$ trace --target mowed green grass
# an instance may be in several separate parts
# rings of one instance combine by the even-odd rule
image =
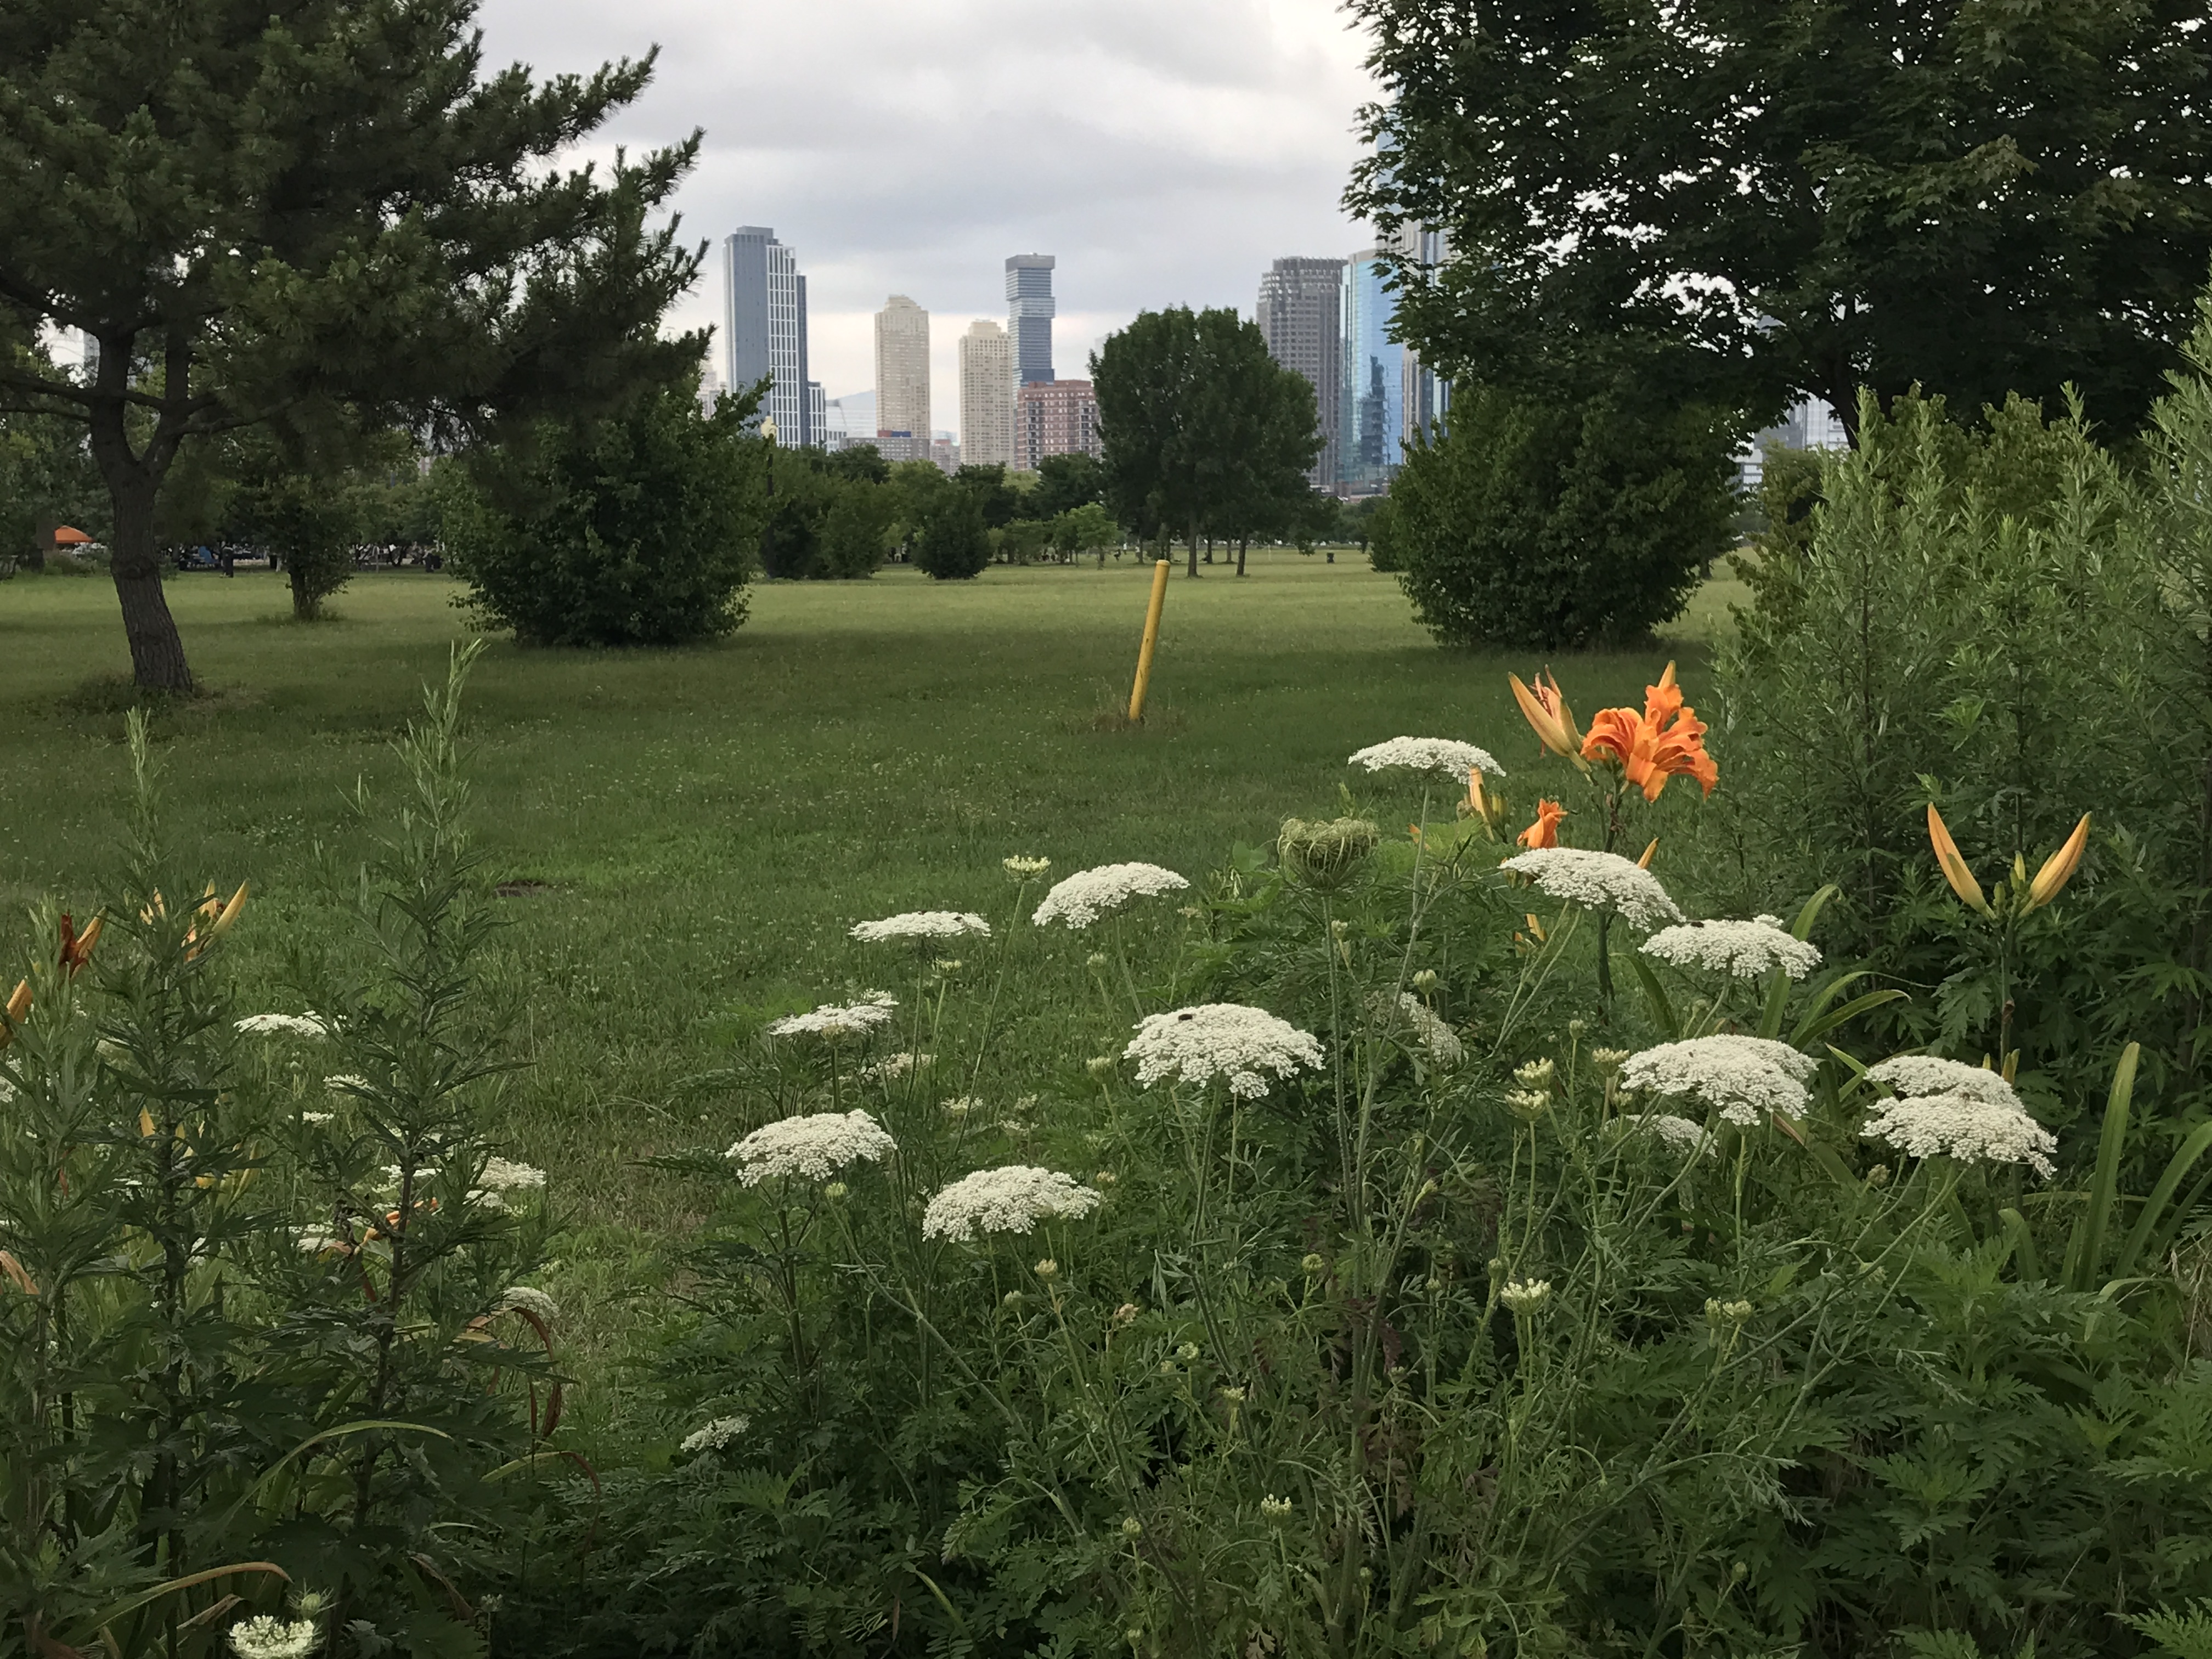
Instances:
[[[1533,779],[1535,747],[1511,705],[1504,673],[1534,663],[1439,649],[1416,624],[1396,584],[1349,553],[1340,562],[1263,551],[1241,582],[1220,566],[1170,586],[1146,725],[1120,727],[1145,607],[1148,568],[995,569],[975,583],[936,585],[899,568],[862,583],[763,586],[737,635],[702,648],[552,653],[492,642],[470,687],[477,826],[495,878],[549,884],[510,901],[493,969],[522,1010],[514,1034],[529,1063],[506,1097],[515,1154],[548,1168],[571,1231],[565,1281],[586,1329],[618,1329],[623,1297],[654,1275],[654,1244],[686,1229],[696,1195],[638,1160],[720,1134],[731,1104],[696,1098],[684,1081],[721,1065],[751,1018],[892,977],[882,957],[844,937],[853,921],[908,908],[1005,909],[1006,854],[1047,854],[1060,874],[1101,862],[1142,859],[1200,878],[1238,841],[1264,842],[1287,814],[1334,811],[1352,749],[1401,733],[1468,738]],[[360,838],[342,797],[360,779],[389,799],[398,769],[387,746],[470,627],[447,579],[404,572],[362,577],[334,601],[335,621],[295,626],[280,577],[191,575],[171,582],[169,596],[208,698],[158,719],[174,842],[217,884],[255,884],[237,958],[252,994],[285,1011],[287,945],[333,938],[337,918],[316,876],[317,843],[357,859]],[[18,579],[0,585],[0,900],[14,915],[49,893],[83,902],[111,862],[128,787],[117,684],[128,665],[112,588],[100,579]],[[1668,651],[1694,658],[1729,595],[1703,594],[1665,649],[1559,661],[1579,710],[1637,698]]]

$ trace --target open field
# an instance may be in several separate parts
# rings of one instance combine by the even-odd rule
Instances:
[[[1266,552],[1243,583],[1221,568],[1171,585],[1147,728],[1133,732],[1101,720],[1126,699],[1148,574],[1132,566],[993,571],[977,583],[939,586],[895,568],[866,583],[763,586],[738,635],[708,648],[613,654],[489,650],[471,688],[478,822],[496,878],[547,885],[509,902],[498,970],[517,990],[531,1066],[509,1095],[516,1154],[548,1167],[574,1230],[563,1297],[602,1340],[622,1325],[621,1297],[654,1274],[651,1241],[683,1225],[684,1188],[635,1162],[657,1147],[712,1138],[715,1103],[684,1096],[681,1080],[714,1066],[763,1012],[805,1006],[883,968],[842,936],[852,920],[914,908],[1004,908],[1006,854],[1046,854],[1061,874],[1092,863],[1141,858],[1202,877],[1238,841],[1265,842],[1285,814],[1332,807],[1352,749],[1401,732],[1449,734],[1490,744],[1512,769],[1534,750],[1505,691],[1503,659],[1438,650],[1413,623],[1395,584],[1351,555],[1341,563]],[[447,580],[405,572],[363,577],[335,601],[335,622],[294,626],[281,577],[191,575],[169,589],[208,699],[162,718],[173,829],[211,878],[256,884],[238,960],[270,1007],[297,1009],[283,988],[287,940],[319,935],[326,917],[313,848],[356,846],[342,791],[394,778],[386,744],[468,628]],[[112,592],[105,580],[21,579],[0,585],[0,899],[12,920],[42,893],[85,896],[107,856],[127,785],[118,683],[126,661]],[[1662,659],[1648,652],[1559,663],[1580,710],[1635,697]],[[1728,594],[1702,595],[1673,648],[1694,656]]]

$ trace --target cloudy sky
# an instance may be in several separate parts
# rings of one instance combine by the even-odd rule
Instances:
[[[551,74],[662,47],[655,85],[612,125],[609,143],[644,149],[704,128],[702,158],[678,200],[687,238],[714,240],[741,223],[767,224],[795,249],[809,282],[812,373],[832,398],[872,386],[872,313],[896,291],[932,313],[935,424],[957,429],[955,341],[975,317],[1004,318],[1004,258],[1029,251],[1057,255],[1056,372],[1079,377],[1097,343],[1140,309],[1177,303],[1253,307],[1260,272],[1282,254],[1346,255],[1363,240],[1338,203],[1358,150],[1354,112],[1370,94],[1362,42],[1328,0],[486,0],[487,55]],[[687,326],[714,322],[722,279],[714,263],[674,320]]]

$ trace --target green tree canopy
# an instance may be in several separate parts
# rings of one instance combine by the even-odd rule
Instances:
[[[1438,372],[1545,394],[1598,395],[1631,368],[1680,399],[1733,408],[1762,425],[1798,393],[1817,394],[1855,422],[1861,385],[1889,399],[1917,382],[1971,410],[2017,391],[2049,400],[2074,381],[2104,419],[2132,426],[2160,390],[2212,256],[2212,35],[2201,0],[1550,0],[1476,8],[1457,0],[1353,0],[1350,9],[1370,30],[1383,98],[1364,117],[1376,154],[1358,173],[1347,204],[1385,230],[1419,225],[1447,232],[1450,257],[1431,265],[1401,257],[1399,326]]]
[[[1080,452],[1042,457],[1036,470],[1036,483],[1030,507],[1030,514],[1038,518],[1053,519],[1090,503],[1103,503],[1107,483],[1103,465],[1097,459]]]
[[[524,67],[483,76],[475,0],[11,0],[0,15],[0,336],[29,337],[47,325],[84,331],[97,343],[97,370],[86,380],[0,361],[0,404],[82,422],[113,506],[112,572],[140,684],[188,689],[191,672],[161,589],[155,526],[158,499],[181,447],[211,434],[266,420],[311,430],[350,404],[368,421],[477,434],[517,416],[606,408],[643,380],[673,381],[696,358],[699,340],[659,340],[657,322],[702,258],[646,223],[692,162],[698,139],[602,169],[556,164],[647,85],[651,58],[539,82]]]

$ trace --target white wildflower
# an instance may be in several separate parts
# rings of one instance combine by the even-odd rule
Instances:
[[[310,1619],[288,1622],[269,1614],[259,1614],[233,1626],[228,1632],[228,1641],[239,1659],[307,1659],[321,1643],[317,1622]]]
[[[1655,876],[1629,859],[1611,853],[1566,848],[1533,848],[1503,861],[1503,867],[1527,878],[1546,896],[1591,908],[1613,911],[1632,926],[1648,932],[1662,921],[1682,921],[1683,915]]]
[[[985,1103],[981,1097],[970,1095],[963,1095],[949,1098],[943,1104],[947,1114],[956,1119],[963,1118],[981,1109]]]
[[[1260,1510],[1262,1516],[1271,1521],[1278,1521],[1286,1517],[1292,1512],[1293,1505],[1291,1500],[1271,1493],[1263,1496],[1260,1504]]]
[[[1019,879],[1042,875],[1049,870],[1052,860],[1048,857],[1028,855],[1009,856],[1002,860],[1002,866],[1009,874]]]
[[[990,936],[989,924],[978,914],[943,911],[903,913],[884,919],[857,923],[848,932],[853,939],[868,943],[889,940],[952,939],[967,935]]]
[[[813,1181],[825,1181],[840,1168],[858,1160],[879,1162],[896,1150],[892,1138],[868,1112],[856,1109],[847,1114],[828,1113],[791,1117],[761,1127],[732,1146],[726,1155],[742,1164],[741,1182],[749,1188],[770,1176],[796,1176]]]
[[[1770,1113],[1802,1114],[1808,1099],[1804,1084],[1817,1068],[1818,1060],[1784,1043],[1753,1036],[1723,1034],[1663,1044],[1634,1054],[1623,1067],[1621,1079],[1626,1088],[1663,1095],[1692,1097],[1717,1109],[1723,1121],[1745,1129],[1766,1122]]]
[[[1103,1203],[1103,1195],[1065,1174],[1032,1166],[1015,1165],[974,1172],[945,1188],[928,1202],[922,1222],[923,1237],[965,1243],[981,1232],[1026,1233],[1046,1218],[1079,1218]]]
[[[1994,1071],[1924,1055],[1901,1055],[1869,1067],[1869,1077],[1899,1091],[1903,1097],[1882,1103],[1861,1129],[1863,1138],[1891,1146],[1911,1157],[1947,1155],[1960,1161],[2027,1164],[2048,1178],[2055,1170],[2050,1155],[2057,1150],[2056,1138],[2029,1115],[2009,1085]]]
[[[544,1171],[532,1166],[495,1156],[489,1158],[479,1180],[485,1188],[500,1191],[543,1188],[546,1179]]]
[[[1401,736],[1358,751],[1347,758],[1347,764],[1358,766],[1370,773],[1394,769],[1435,772],[1462,783],[1474,769],[1503,777],[1505,771],[1489,752],[1471,744],[1452,739]]]
[[[1409,993],[1400,993],[1395,999],[1396,1012],[1414,1042],[1440,1069],[1449,1070],[1464,1060],[1464,1045],[1451,1028],[1419,998]],[[1391,1005],[1387,996],[1378,994],[1374,1002],[1377,1013],[1387,1014]]]
[[[918,1069],[927,1068],[934,1060],[931,1054],[902,1051],[861,1067],[858,1074],[862,1080],[881,1084],[886,1084],[902,1079]]]
[[[371,1085],[367,1079],[356,1074],[335,1074],[324,1079],[324,1085],[326,1090],[334,1093],[344,1093],[369,1091]]]
[[[334,1121],[334,1114],[327,1112],[304,1111],[301,1114],[301,1121],[306,1123],[318,1126],[329,1123]]]
[[[1703,1150],[1707,1156],[1717,1156],[1717,1146],[1710,1133],[1701,1124],[1673,1114],[1655,1113],[1648,1114],[1625,1114],[1613,1121],[1613,1132],[1620,1134],[1641,1133],[1657,1140],[1666,1147],[1686,1157]]]
[[[1552,1287],[1548,1280],[1511,1280],[1498,1291],[1499,1300],[1516,1314],[1526,1315],[1531,1313],[1549,1297]]]
[[[1176,872],[1154,865],[1133,862],[1099,866],[1069,876],[1050,889],[1032,916],[1032,923],[1041,926],[1054,921],[1071,929],[1086,928],[1102,916],[1137,897],[1157,896],[1188,888],[1188,881]]]
[[[528,1313],[548,1323],[554,1322],[560,1316],[556,1301],[544,1291],[530,1286],[511,1286],[501,1294],[495,1308],[495,1312],[516,1311]]]
[[[720,1450],[744,1434],[750,1427],[750,1418],[739,1414],[711,1420],[685,1437],[679,1444],[679,1453],[689,1454],[711,1449]]]
[[[1764,915],[1747,921],[1711,921],[1667,927],[1652,935],[1641,947],[1644,953],[1680,967],[1695,967],[1751,980],[1778,968],[1792,981],[1802,980],[1818,967],[1822,957],[1818,948],[1784,930],[1778,917]]]
[[[285,1034],[319,1038],[329,1036],[331,1029],[328,1022],[317,1014],[295,1015],[265,1013],[245,1017],[234,1022],[234,1029],[242,1033],[257,1035]]]
[[[1256,1099],[1267,1093],[1269,1075],[1288,1080],[1301,1068],[1321,1069],[1325,1059],[1316,1037],[1261,1010],[1236,1004],[1207,1004],[1145,1018],[1123,1055],[1138,1062],[1136,1079],[1141,1087],[1170,1079],[1200,1086],[1218,1075],[1225,1079],[1232,1096]]]
[[[786,1016],[769,1023],[765,1029],[768,1036],[780,1038],[811,1037],[832,1043],[847,1039],[865,1036],[890,1022],[897,1000],[884,993],[872,993],[850,1006],[823,1005],[809,1013]]]
[[[2000,1074],[1989,1068],[1924,1054],[1901,1054],[1882,1060],[1867,1070],[1869,1079],[1905,1097],[1954,1094],[1998,1105],[2019,1108],[2018,1095]]]

